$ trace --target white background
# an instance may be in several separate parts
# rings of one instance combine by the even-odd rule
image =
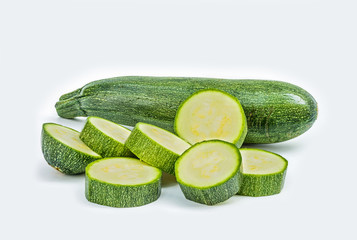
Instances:
[[[41,1],[1,1],[0,6],[1,154],[0,177],[0,239],[7,239],[229,239],[356,239],[356,153],[356,65],[357,48],[356,25],[356,1],[303,0],[295,1],[273,0],[231,1],[227,0],[189,1],[138,0],[126,1],[103,0]],[[236,196],[217,206],[204,206],[186,200],[174,180],[168,177],[164,178],[161,197],[154,203],[136,208],[120,209],[94,205],[84,198],[84,176],[64,176],[47,165],[41,153],[40,140],[41,127],[44,122],[56,122],[79,130],[83,127],[84,119],[68,120],[57,118],[54,105],[61,94],[71,91],[93,80],[124,75],[185,76],[272,79],[286,81],[303,87],[315,97],[319,105],[319,118],[308,132],[297,138],[283,143],[256,146],[279,153],[288,159],[289,165],[284,190],[278,195],[256,198]]]

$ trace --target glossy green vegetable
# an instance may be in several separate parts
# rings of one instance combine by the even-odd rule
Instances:
[[[195,92],[202,89],[212,88],[224,91],[236,97],[242,105],[247,118],[248,132],[244,143],[271,143],[285,141],[298,136],[307,131],[317,118],[317,104],[314,98],[302,88],[286,82],[265,80],[244,80],[201,78],[159,77],[150,77],[130,76],[128,77],[119,77],[95,81],[87,84],[81,88],[63,95],[56,104],[56,109],[59,116],[66,118],[72,118],[82,116],[99,116],[124,125],[133,126],[138,122],[150,123],[173,132],[175,113],[182,102]]]

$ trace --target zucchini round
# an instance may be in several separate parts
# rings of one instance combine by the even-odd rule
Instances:
[[[241,156],[237,147],[231,143],[226,142],[219,140],[210,140],[197,143],[183,153],[177,161],[175,165],[175,176],[185,197],[189,200],[208,205],[213,205],[225,201],[237,193],[239,189],[239,170],[241,163]]]
[[[100,154],[103,158],[110,157],[134,157],[134,153],[133,155],[128,148],[124,146],[125,141],[129,136],[131,132],[130,130],[120,125],[105,119],[98,117],[91,116],[93,117],[88,117],[85,125],[80,134],[80,139],[88,146],[96,152]]]
[[[81,88],[61,96],[55,107],[59,116],[66,118],[72,118],[80,116],[98,116],[128,126],[134,126],[138,122],[144,122],[152,124],[173,132],[175,115],[180,104],[196,91],[204,89],[216,89],[224,91],[239,99],[247,118],[248,130],[244,143],[271,143],[285,141],[298,136],[307,131],[313,124],[317,117],[317,104],[314,98],[305,90],[295,85],[286,82],[267,80],[253,80],[176,77],[124,76],[90,82]]]
[[[153,202],[159,198],[161,191],[161,176],[162,174],[160,170],[145,163],[137,159],[120,157],[122,158],[106,158],[93,162],[86,167],[85,194],[88,201],[102,205],[114,207],[135,207],[144,205]]]
[[[170,174],[174,174],[175,163],[177,159],[186,149],[190,147],[190,144],[186,142],[177,136],[172,133],[153,125],[144,123],[137,123],[132,132],[124,145],[141,160]]]
[[[180,106],[176,114],[174,127],[176,134],[191,144],[194,144],[206,140],[217,139],[222,140],[236,144],[239,148],[242,145],[247,133],[247,129],[246,118],[242,107],[238,100],[238,99],[227,93],[219,90],[211,89],[207,90],[201,90],[195,93],[185,100]]]
[[[48,164],[56,169],[61,172],[67,174],[77,174],[84,173],[86,167],[89,163],[93,161],[101,158],[101,156],[95,152],[82,142],[79,137],[80,133],[76,130],[53,123],[45,123],[42,127],[42,131],[41,140],[42,150],[44,157]]]
[[[288,161],[280,155],[267,151],[259,149],[247,148],[241,148],[240,152],[242,156],[242,165],[240,173],[241,185],[238,195],[255,196],[255,197],[262,196],[266,196],[280,193],[282,189],[284,184]]]

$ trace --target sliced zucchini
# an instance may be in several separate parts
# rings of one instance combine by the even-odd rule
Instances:
[[[134,157],[134,153],[133,155],[128,148],[124,146],[125,141],[129,136],[131,132],[130,130],[120,125],[105,119],[98,117],[88,117],[85,125],[80,134],[80,139],[88,146],[103,157]]]
[[[144,205],[153,202],[159,198],[161,191],[161,176],[162,174],[160,170],[145,163],[137,159],[120,157],[122,158],[106,158],[93,162],[87,166],[86,170],[85,191],[85,195],[88,201],[102,205],[114,207],[134,207]]]
[[[242,157],[242,165],[240,173],[240,178],[242,182],[238,195],[255,196],[264,196],[276,194],[280,193],[283,187],[288,163],[286,159],[279,155],[271,152],[259,149],[247,148],[240,149]]]
[[[135,154],[139,159],[170,174],[174,174],[175,163],[177,159],[184,151],[190,147],[190,145],[179,137],[168,131],[153,125],[145,123],[137,123],[131,133],[125,144],[131,152]]]
[[[237,147],[231,143],[226,142],[219,140],[210,140],[197,143],[183,153],[176,163],[175,168],[175,176],[185,197],[190,200],[203,204],[212,205],[225,201],[237,193],[239,189],[239,170],[241,163],[241,156]]]
[[[246,118],[242,107],[238,99],[227,93],[219,90],[209,89],[207,90],[202,90],[195,93],[185,100],[180,106],[176,114],[174,127],[176,134],[191,144],[197,143],[205,140],[216,139],[222,140],[236,144],[239,148],[242,145],[247,133],[247,127]]]
[[[42,151],[45,159],[48,163],[50,165],[59,171],[68,174],[75,174],[84,173],[86,167],[89,163],[93,161],[101,158],[101,156],[95,152],[82,142],[79,137],[80,133],[76,130],[53,123],[45,123],[42,127],[41,144],[42,142]]]

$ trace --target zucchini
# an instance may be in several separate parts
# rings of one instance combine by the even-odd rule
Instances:
[[[205,140],[216,139],[222,140],[236,144],[239,148],[242,145],[247,133],[247,129],[246,118],[242,106],[236,98],[225,92],[213,89],[201,90],[193,94],[180,105],[176,114],[174,128],[176,134],[191,144],[194,144]]]
[[[144,205],[153,202],[159,198],[161,191],[161,171],[137,159],[120,157],[122,158],[104,158],[91,163],[86,167],[85,176],[85,195],[88,201],[102,205],[114,207],[135,207]]]
[[[127,147],[124,146],[125,141],[129,136],[131,132],[130,130],[118,124],[112,122],[108,120],[101,118],[92,116],[87,118],[85,125],[80,134],[80,139],[88,146],[93,150],[99,154],[104,158],[109,157],[132,157],[134,156]]]
[[[141,160],[170,174],[174,174],[175,163],[177,159],[186,149],[190,147],[190,144],[186,142],[177,136],[172,133],[153,125],[141,122],[136,124],[125,144],[125,146]]]
[[[177,161],[175,165],[175,176],[185,197],[190,200],[207,205],[213,205],[225,201],[237,193],[239,189],[239,170],[241,163],[241,156],[237,147],[231,143],[219,140],[210,140],[197,143],[183,153]]]
[[[247,118],[248,130],[244,143],[271,143],[289,140],[300,135],[309,129],[317,118],[317,104],[314,98],[305,90],[295,85],[280,81],[260,80],[240,80],[207,78],[161,77],[128,76],[105,79],[92,82],[72,92],[62,95],[55,106],[59,116],[66,118],[71,118],[83,116],[98,116],[128,126],[134,126],[138,122],[146,122],[173,132],[175,115],[179,105],[193,93],[202,89],[212,88],[224,91],[236,97],[242,105]]]
[[[79,136],[80,134],[79,132],[73,129],[69,128],[53,123],[44,123],[42,127],[41,142],[42,150],[44,157],[48,164],[56,169],[61,172],[67,174],[75,174],[84,173],[86,167],[89,163],[93,161],[101,158],[101,156],[92,150],[80,140]]]
[[[241,186],[238,195],[254,196],[256,197],[277,194],[282,190],[284,183],[288,162],[286,159],[279,155],[268,151],[258,149],[248,148],[241,148],[240,150],[242,157],[242,167],[240,172]]]

